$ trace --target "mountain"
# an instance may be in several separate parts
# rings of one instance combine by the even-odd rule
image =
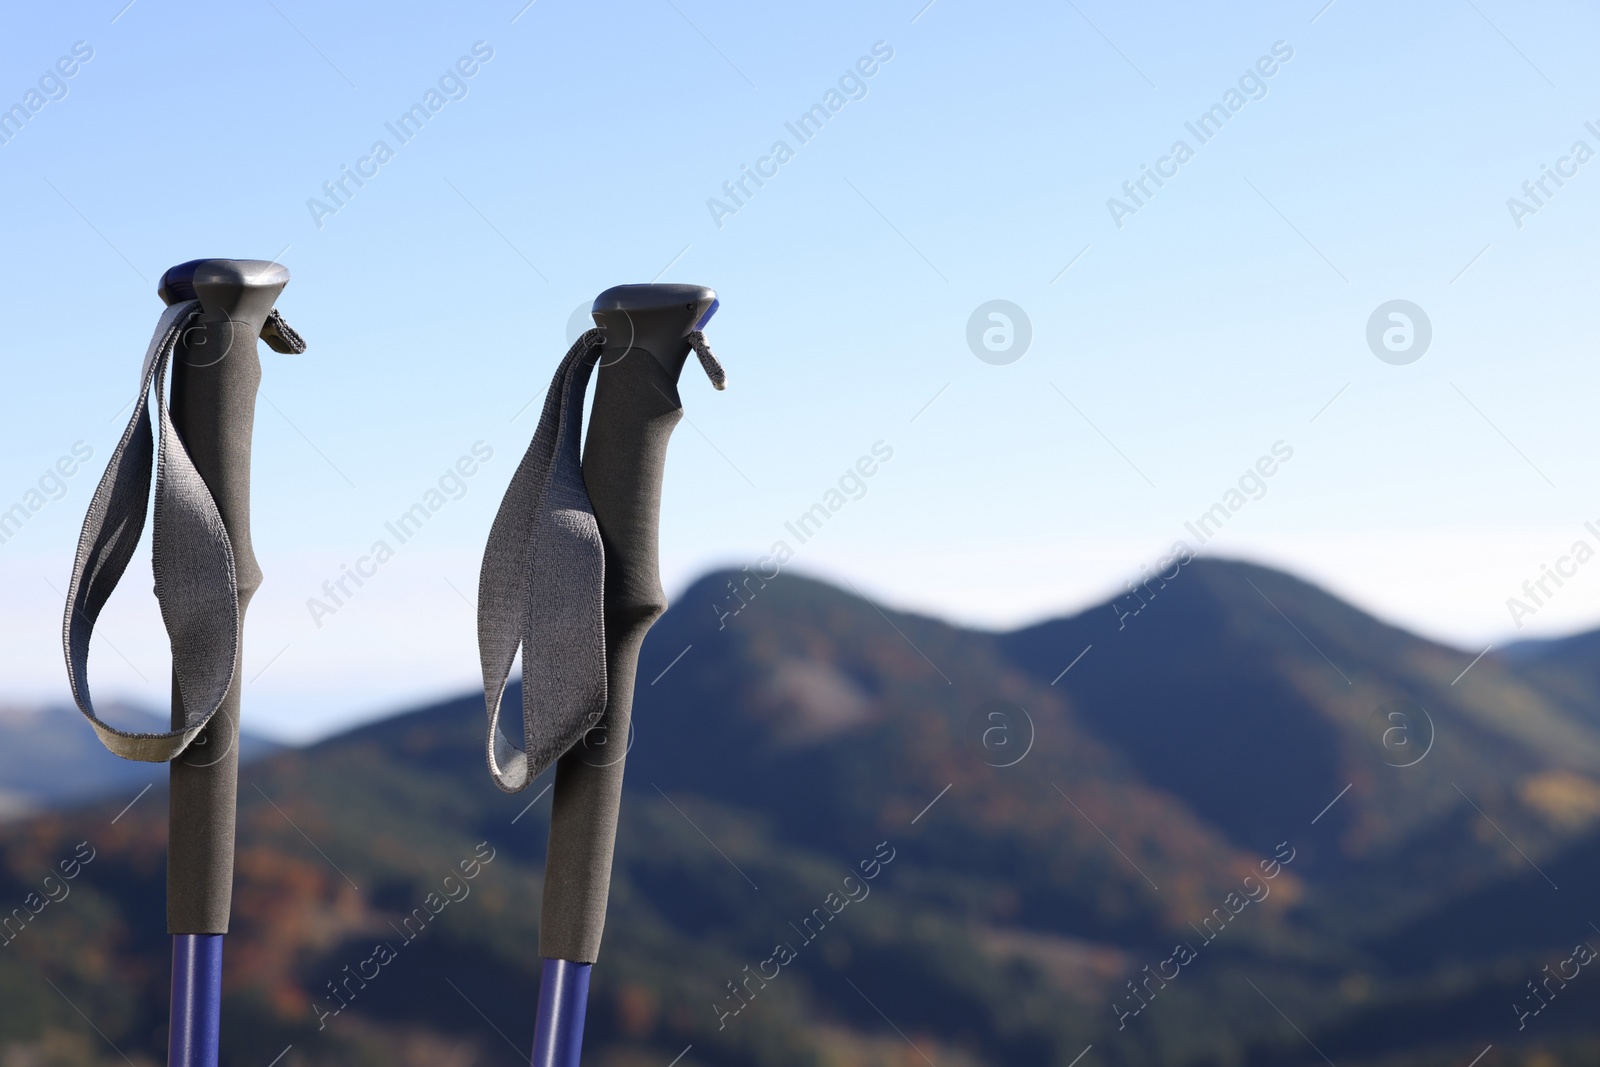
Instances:
[[[1537,681],[1540,686],[1565,705],[1573,713],[1600,728],[1600,631],[1591,631],[1563,638],[1527,640],[1507,646],[1503,653],[1504,657],[1519,666],[1523,675]]]
[[[165,768],[122,760],[105,750],[76,707],[69,705],[0,705],[0,735],[6,742],[0,749],[0,822],[36,812],[110,795],[130,795],[152,781],[165,781]],[[123,702],[97,708],[103,720],[121,728],[141,732],[167,731],[167,717]],[[246,731],[241,740],[240,759],[247,762],[278,750],[282,746]]]
[[[883,608],[815,580],[718,572],[691,586],[651,632],[643,654],[608,930],[591,997],[586,1063],[641,1065],[1016,1064],[1409,1067],[1478,1062],[1478,1066],[1595,1062],[1600,980],[1583,976],[1582,940],[1600,946],[1588,906],[1600,886],[1600,710],[1560,675],[1513,654],[1472,655],[1398,630],[1289,575],[1236,561],[1191,560],[1111,604],[1009,633],[985,633]],[[227,942],[224,1064],[520,1064],[531,1042],[547,793],[499,794],[484,773],[482,700],[473,694],[258,760],[242,773],[234,928]],[[164,811],[155,792],[121,816],[121,796],[0,826],[0,904],[23,907],[50,869],[78,862],[70,893],[9,930],[0,960],[0,1064],[158,1063],[165,1044],[167,947],[162,920]]]

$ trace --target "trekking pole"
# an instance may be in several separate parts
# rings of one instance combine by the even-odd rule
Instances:
[[[180,264],[164,273],[158,292],[167,305],[146,355],[139,400],[90,503],[75,559],[63,629],[68,675],[76,702],[108,749],[126,759],[169,763],[168,931],[173,935],[172,997],[169,1034],[169,1067],[215,1067],[218,1058],[222,937],[227,931],[231,900],[237,791],[242,615],[262,577],[252,549],[249,528],[250,449],[260,367],[255,342],[258,335],[277,352],[302,353],[306,345],[278,314],[273,303],[290,278],[285,267],[266,261],[207,259]],[[149,396],[154,388],[158,418],[153,549],[155,589],[172,646],[172,731],[158,734],[128,733],[100,721],[89,697],[87,661],[94,623],[135,551],[144,523],[156,450],[151,435]],[[171,403],[162,396],[167,366],[172,370]]]
[[[719,391],[726,378],[700,331],[719,305],[713,290],[688,284],[619,285],[600,294],[591,310],[597,325],[574,344],[556,372],[532,445],[513,476],[486,545],[479,594],[479,639],[489,720],[487,763],[495,783],[508,793],[523,789],[554,762],[556,767],[540,929],[542,967],[532,1067],[578,1067],[590,968],[597,958],[605,918],[623,777],[623,758],[587,762],[581,743],[593,728],[626,749],[639,651],[647,630],[666,608],[658,570],[659,507],[668,440],[683,411],[676,384],[691,349]],[[498,728],[501,698],[519,645],[523,654],[523,745],[514,745]],[[580,469],[578,428],[588,379],[597,362],[600,370]]]

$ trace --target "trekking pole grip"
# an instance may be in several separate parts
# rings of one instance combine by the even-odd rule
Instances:
[[[185,263],[166,271],[158,293],[167,305],[198,298],[202,311],[184,332],[173,362],[170,409],[175,427],[218,508],[231,545],[236,570],[241,630],[246,607],[263,578],[252,548],[249,524],[250,462],[255,404],[261,373],[256,344],[290,275],[284,266],[264,261],[209,259]],[[168,927],[171,934],[226,934],[231,900],[237,795],[242,643],[227,696],[202,733],[170,767],[168,886]],[[186,718],[175,672],[172,689],[172,728],[181,728]]]
[[[699,285],[620,285],[601,294],[594,303],[593,318],[606,333],[583,458],[583,476],[603,542],[605,563],[603,603],[608,704],[600,723],[557,762],[541,921],[540,952],[547,959],[591,963],[597,958],[605,917],[639,653],[647,631],[667,607],[659,576],[660,502],[668,442],[683,412],[676,383],[692,346],[688,335],[709,319],[717,304],[715,293]]]

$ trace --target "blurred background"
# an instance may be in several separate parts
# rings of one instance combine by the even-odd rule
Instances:
[[[711,285],[723,303],[707,334],[730,375],[726,394],[687,372],[662,512],[663,582],[673,606],[646,644],[606,954],[597,970],[588,1054],[603,1064],[1547,1065],[1595,1061],[1600,981],[1583,973],[1600,933],[1600,519],[1582,439],[1595,389],[1591,244],[1600,212],[1600,91],[1586,54],[1600,17],[1584,5],[1431,4],[977,5],[954,0],[768,7],[685,0],[325,7],[274,0],[221,9],[171,0],[115,0],[13,10],[0,53],[0,169],[11,255],[0,262],[10,388],[0,449],[0,918],[0,1065],[157,1063],[165,1046],[164,770],[106,756],[72,706],[59,650],[61,607],[86,503],[129,417],[164,269],[197,256],[279,259],[294,277],[277,306],[311,346],[299,357],[265,351],[254,448],[253,535],[266,580],[251,606],[244,653],[245,768],[224,1030],[228,1064],[519,1063],[531,1037],[546,783],[507,798],[483,775],[474,616],[482,544],[557,362],[602,288],[657,279]],[[94,692],[128,722],[165,714],[170,659],[144,547],[99,622]],[[479,879],[347,1004],[330,988],[483,841],[495,852]],[[861,861],[892,854],[871,889],[814,935],[802,923]],[[394,553],[352,596],[326,590],[381,541]],[[75,859],[69,895],[36,910],[43,874]],[[431,517],[402,545],[385,526],[421,501]],[[775,979],[747,981],[781,942],[795,950]],[[470,479],[445,477],[464,455],[488,456]]]

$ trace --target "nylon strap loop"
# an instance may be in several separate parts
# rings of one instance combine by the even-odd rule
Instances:
[[[580,464],[580,425],[588,382],[604,347],[605,331],[593,328],[582,335],[567,353],[556,371],[530,446],[513,476],[489,534],[480,574],[478,627],[488,724],[486,755],[490,777],[505,792],[521,791],[581,739],[604,715],[608,699],[604,623],[604,548]],[[522,653],[522,745],[515,744],[500,728],[501,702],[519,647]],[[725,374],[698,330],[687,337],[716,389],[725,388]]]
[[[490,531],[480,574],[478,634],[488,716],[487,764],[495,784],[507,793],[522,790],[602,718],[607,702],[603,610],[604,554],[598,526],[582,477],[579,443],[584,396],[604,341],[604,332],[593,328],[582,335],[564,357],[552,381],[532,442],[512,478]],[[501,702],[519,646],[523,652],[522,745],[515,745],[499,727]]]
[[[210,721],[231,686],[237,666],[240,618],[236,570],[231,543],[217,507],[174,426],[163,389],[166,372],[186,326],[202,307],[197,299],[168,306],[159,321],[144,361],[140,394],[133,413],[91,501],[79,541],[68,591],[62,639],[74,700],[108,750],[125,759],[153,762],[169,761],[181,754]],[[150,491],[152,459],[155,463],[153,562],[155,591],[171,643],[173,666],[186,719],[182,728],[163,733],[131,733],[106,724],[97,716],[90,696],[87,665],[94,624],[128,565],[143,530]],[[153,448],[149,414],[151,388],[155,391],[159,421],[159,455]]]

